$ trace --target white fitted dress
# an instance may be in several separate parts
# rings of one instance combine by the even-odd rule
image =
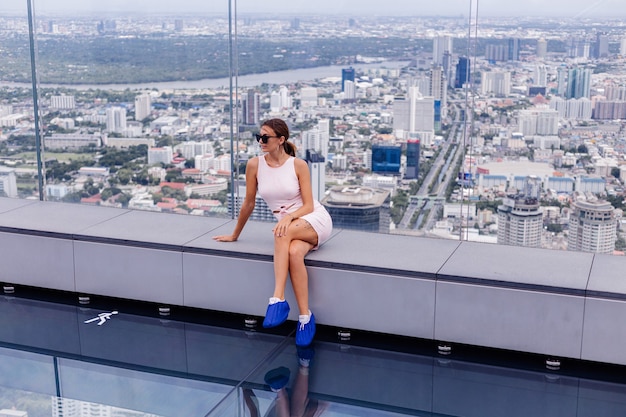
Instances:
[[[258,192],[273,212],[278,221],[286,215],[295,211],[300,208],[303,204],[299,182],[295,169],[295,157],[291,157],[283,164],[279,167],[272,167],[268,165],[263,155],[258,157],[259,161],[257,174]],[[330,236],[332,231],[332,218],[322,204],[318,201],[314,199],[314,208],[313,212],[300,217],[308,222],[316,232],[318,237],[318,246],[325,242]]]

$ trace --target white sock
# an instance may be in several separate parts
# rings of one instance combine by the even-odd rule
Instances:
[[[311,315],[311,311],[309,309],[309,314],[307,315],[299,315],[299,321],[300,323],[305,325],[309,323]]]
[[[269,300],[269,304],[271,305],[280,302],[282,302],[286,301],[284,299],[282,300],[276,297],[270,297]]]

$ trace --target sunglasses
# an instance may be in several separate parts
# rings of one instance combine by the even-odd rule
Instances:
[[[263,144],[267,144],[270,138],[277,138],[280,136],[271,136],[266,134],[262,135],[256,134],[255,135],[257,142],[262,142]]]

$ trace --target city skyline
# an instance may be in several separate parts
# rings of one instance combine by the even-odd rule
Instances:
[[[411,0],[396,0],[384,3],[349,0],[338,1],[320,0],[314,3],[292,2],[285,0],[267,0],[261,3],[253,0],[240,0],[235,2],[238,13],[325,14],[373,15],[456,16],[469,14],[471,4],[474,9],[479,6],[478,14],[484,16],[542,16],[580,18],[606,16],[617,17],[626,15],[626,2],[619,0],[598,0],[594,1],[584,0],[556,0],[549,3],[539,0],[529,0],[525,2],[506,3],[496,0],[471,1],[467,0],[449,0],[442,2],[425,4]],[[123,0],[111,0],[105,3],[86,2],[79,0],[35,0],[35,8],[40,13],[68,13],[113,12],[168,13],[175,11],[179,13],[224,13],[228,11],[228,1],[224,0],[218,3],[199,0],[179,0],[174,11],[171,2],[164,0],[140,0],[130,3]],[[27,0],[5,0],[0,8],[0,12],[20,12],[26,10]]]

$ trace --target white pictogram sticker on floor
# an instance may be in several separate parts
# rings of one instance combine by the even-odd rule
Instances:
[[[99,321],[97,325],[100,326],[104,324],[107,320],[110,320],[112,315],[118,314],[118,311],[111,311],[113,312],[99,313],[98,316],[83,322],[87,324]]]

